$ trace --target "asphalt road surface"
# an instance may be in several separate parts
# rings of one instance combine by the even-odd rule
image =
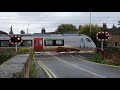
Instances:
[[[120,68],[116,67],[109,66],[97,64],[89,61],[84,60],[84,57],[80,55],[74,55],[70,54],[72,55],[36,55],[36,60],[40,61],[41,62],[55,74],[57,78],[120,78]]]

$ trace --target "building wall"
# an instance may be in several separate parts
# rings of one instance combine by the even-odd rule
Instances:
[[[111,35],[110,38],[110,40],[108,40],[108,44],[109,42],[108,46],[111,46],[120,47],[120,35]]]

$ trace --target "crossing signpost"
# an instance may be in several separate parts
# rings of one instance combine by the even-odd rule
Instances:
[[[107,32],[98,32],[97,31],[96,36],[97,41],[101,41],[101,48],[103,51],[103,41],[108,41],[109,39],[109,33]]]
[[[17,45],[16,46],[16,53],[17,51],[18,44],[20,44],[22,43],[22,36],[10,36],[10,38],[9,43]]]

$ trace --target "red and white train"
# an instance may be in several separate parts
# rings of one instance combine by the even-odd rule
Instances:
[[[85,35],[79,34],[81,35],[75,34],[12,34],[17,36],[19,36],[17,35],[22,36],[22,41],[24,41],[20,44],[18,44],[18,47],[24,47],[35,48],[33,49],[37,52],[44,51],[54,50],[59,47],[68,47],[82,49],[82,50],[87,49],[87,50],[89,49],[94,50],[96,47],[95,43],[92,40],[92,39]],[[0,48],[15,48],[15,45],[10,43],[9,44],[10,36],[12,35],[0,35]]]

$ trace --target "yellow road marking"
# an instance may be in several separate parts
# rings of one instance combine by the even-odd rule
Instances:
[[[44,65],[44,66],[52,75],[53,76],[55,77],[53,78],[57,78],[55,74],[47,67]],[[41,61],[40,62],[43,64]]]
[[[52,77],[46,69],[47,68],[43,68],[45,67],[37,61],[38,63],[44,70],[47,74],[49,78],[53,78]]]
[[[48,72],[45,72],[49,75],[49,77],[57,78],[57,76],[47,67],[39,60],[38,63],[39,63],[47,70],[44,70]],[[49,73],[50,74],[48,74],[48,73]]]

